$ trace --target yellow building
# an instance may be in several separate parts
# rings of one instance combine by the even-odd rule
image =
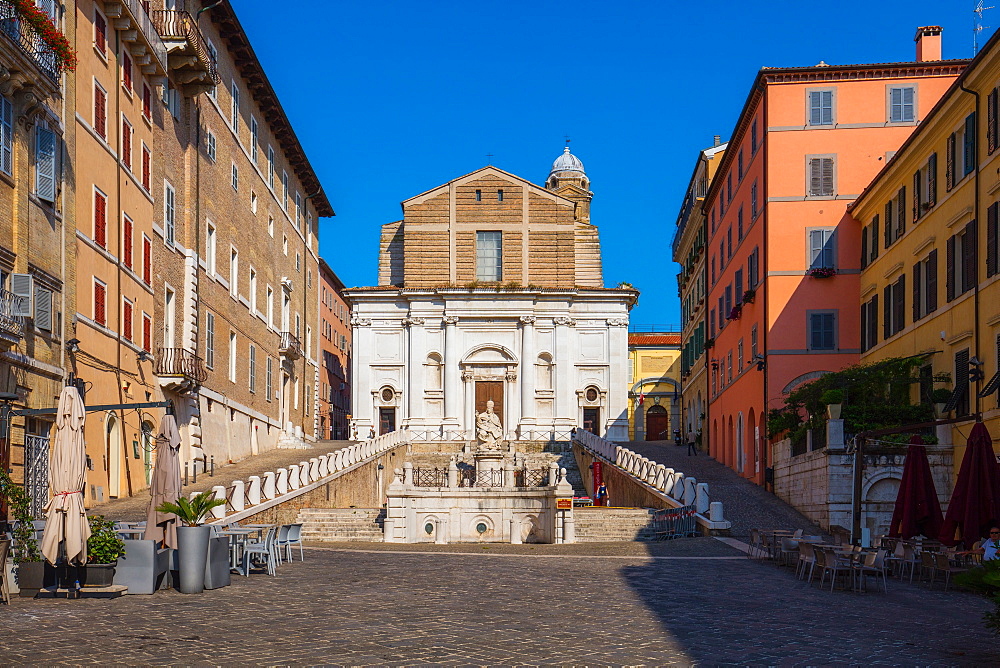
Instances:
[[[955,444],[956,475],[976,413],[980,413],[996,443],[1000,434],[1000,410],[996,393],[1000,344],[1000,275],[998,271],[998,224],[1000,203],[1000,112],[997,108],[1000,92],[1000,50],[996,34],[895,154],[871,157],[889,161],[849,210],[861,236],[861,340],[862,362],[922,354],[928,355],[920,376],[926,381],[914,385],[912,401],[931,402],[930,390],[944,387],[952,393],[945,417],[968,417],[967,421],[937,428],[941,444]],[[952,382],[934,384],[928,376],[949,373]],[[905,105],[913,101],[887,97],[887,105]]]
[[[681,392],[680,377],[681,355],[681,334],[676,332],[661,332],[639,333],[631,332],[628,341],[630,376],[628,410],[629,440],[672,440],[674,429],[683,430],[681,426]]]

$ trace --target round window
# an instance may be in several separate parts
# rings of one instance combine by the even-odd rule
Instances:
[[[597,401],[598,397],[598,391],[595,387],[587,388],[585,395],[588,402],[593,402]]]
[[[483,534],[488,530],[488,526],[484,522],[480,522],[476,525],[476,529],[479,534]]]
[[[427,523],[426,523],[424,528],[425,532],[429,535],[433,533],[434,529],[434,527],[433,523],[429,522]]]
[[[382,389],[381,394],[382,401],[387,403],[392,401],[394,397],[394,392],[391,387],[386,387]]]

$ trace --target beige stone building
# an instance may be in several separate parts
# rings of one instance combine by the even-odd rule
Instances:
[[[75,263],[72,191],[66,187],[67,145],[75,133],[74,124],[63,116],[69,93],[63,64],[54,52],[26,22],[11,2],[0,2],[0,391],[15,409],[53,407],[66,375],[67,357],[63,343],[73,335],[68,334],[75,310],[75,296],[72,290]],[[0,467],[11,471],[13,479],[26,485],[36,515],[47,499],[48,438],[53,415],[14,419],[9,430],[0,422]],[[55,26],[65,33],[72,29],[73,21],[52,4],[45,7]]]
[[[317,334],[319,297],[318,219],[334,212],[229,2],[213,4],[167,0],[172,8],[152,13],[167,46],[171,67],[166,85],[159,92],[158,156],[153,165],[153,191],[158,203],[153,223],[156,373],[164,397],[174,402],[183,439],[182,460],[196,467],[213,458],[217,463],[238,460],[274,447],[291,446],[316,438],[320,348]]]
[[[432,440],[472,438],[474,418],[492,400],[507,439],[567,439],[571,428],[581,426],[612,438],[626,438],[627,348],[628,313],[638,294],[631,286],[603,287],[598,229],[589,221],[590,183],[580,160],[567,149],[554,163],[543,187],[489,165],[402,202],[404,220],[383,225],[378,286],[349,289],[354,324],[353,425],[358,436],[406,427]]]

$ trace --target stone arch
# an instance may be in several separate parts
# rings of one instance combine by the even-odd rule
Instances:
[[[650,385],[662,383],[672,386],[679,395],[681,391],[681,386],[679,382],[669,377],[646,377],[633,384],[629,394],[638,394],[641,388],[646,385]]]
[[[425,383],[426,389],[433,390],[441,390],[443,387],[443,356],[435,350],[427,354],[425,362],[426,371],[425,372]]]
[[[518,364],[518,357],[509,349],[504,346],[497,344],[488,343],[475,346],[469,350],[461,360],[461,364]]]
[[[830,372],[826,370],[818,370],[805,373],[795,378],[785,385],[781,392],[783,394],[787,394],[800,385],[808,381],[819,378]]]

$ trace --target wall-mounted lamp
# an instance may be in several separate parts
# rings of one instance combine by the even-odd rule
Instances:
[[[76,338],[72,338],[66,342],[66,349],[71,353],[75,353],[80,350],[79,343],[80,345],[80,340]]]

